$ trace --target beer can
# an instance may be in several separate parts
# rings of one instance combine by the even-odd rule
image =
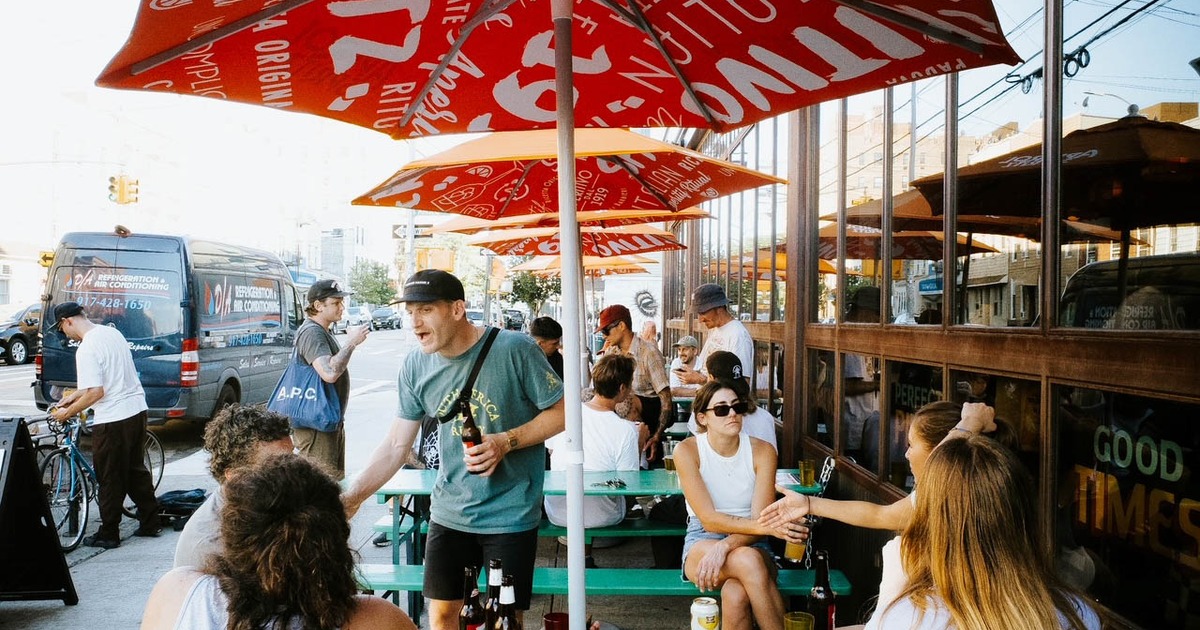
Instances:
[[[699,597],[694,599],[690,609],[692,619],[691,622],[691,630],[720,630],[720,611],[716,599],[709,597]]]

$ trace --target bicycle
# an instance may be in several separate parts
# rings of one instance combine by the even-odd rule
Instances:
[[[49,416],[46,423],[50,430],[61,437],[61,442],[55,447],[40,446],[38,450],[45,455],[40,467],[40,476],[49,504],[54,526],[59,536],[60,547],[65,551],[75,550],[82,540],[88,524],[92,503],[98,495],[98,483],[94,468],[78,447],[81,420],[78,415],[60,423]],[[151,473],[153,485],[156,490],[161,479],[166,457],[157,436],[148,431],[144,450],[147,467]],[[123,511],[127,516],[136,517],[135,506],[123,505]]]

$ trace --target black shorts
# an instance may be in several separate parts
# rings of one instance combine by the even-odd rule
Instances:
[[[451,529],[431,521],[426,542],[423,595],[431,599],[450,601],[462,600],[463,572],[465,566],[481,567],[485,573],[489,559],[500,558],[505,574],[513,576],[517,609],[528,610],[530,606],[533,572],[538,540],[536,528],[521,532],[502,534],[474,534]]]

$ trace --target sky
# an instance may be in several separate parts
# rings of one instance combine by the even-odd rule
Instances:
[[[388,261],[393,250],[392,226],[405,222],[404,210],[353,208],[348,201],[383,180],[405,162],[437,152],[464,138],[460,137],[398,142],[380,133],[321,118],[199,98],[101,89],[93,85],[94,78],[126,39],[138,5],[135,0],[9,2],[0,37],[0,79],[7,95],[0,104],[0,184],[4,191],[5,215],[30,218],[3,236],[50,250],[64,231],[110,229],[118,222],[136,231],[178,233],[225,240],[281,252],[294,251],[297,241],[315,245],[323,229],[364,226],[370,257]],[[1186,61],[1200,56],[1200,3],[1195,0],[1159,0],[1154,11],[1090,43],[1091,65],[1065,83],[1064,112],[1081,111],[1085,90],[1106,95],[1090,99],[1089,112],[1113,117],[1123,114],[1126,100],[1145,105],[1165,100],[1200,101],[1200,79]],[[1041,65],[1041,2],[1005,0],[996,3],[1006,35],[1027,64],[1017,68],[987,68],[961,74],[963,98],[976,93],[1011,71],[1024,74]],[[1040,118],[1041,85],[1035,81],[1029,94],[1015,88],[999,96],[962,123],[964,133],[978,133],[1013,120],[1023,127]],[[1066,34],[1073,35],[1116,1],[1066,0]],[[108,201],[108,177],[123,173],[139,180],[141,202],[121,207]],[[937,114],[943,101],[940,87],[919,93],[919,118]],[[1086,41],[1146,0],[1138,0],[1116,16],[1080,33],[1067,48]],[[851,111],[879,102],[879,96],[851,100]],[[985,92],[985,101],[1007,85]],[[900,90],[896,102],[907,100],[907,90]]]

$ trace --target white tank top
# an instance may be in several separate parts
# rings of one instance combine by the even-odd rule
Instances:
[[[724,457],[715,452],[710,445],[706,432],[695,436],[699,458],[700,473],[716,511],[729,515],[748,518],[750,515],[755,483],[754,463],[750,437],[743,433],[739,435],[738,449],[731,457]],[[688,502],[687,511],[690,516],[696,516],[692,506]]]
[[[175,624],[175,630],[220,630],[228,627],[228,601],[225,595],[220,589],[218,580],[213,575],[203,575],[193,585],[186,596]],[[299,618],[292,618],[287,630],[303,630],[303,621]]]

